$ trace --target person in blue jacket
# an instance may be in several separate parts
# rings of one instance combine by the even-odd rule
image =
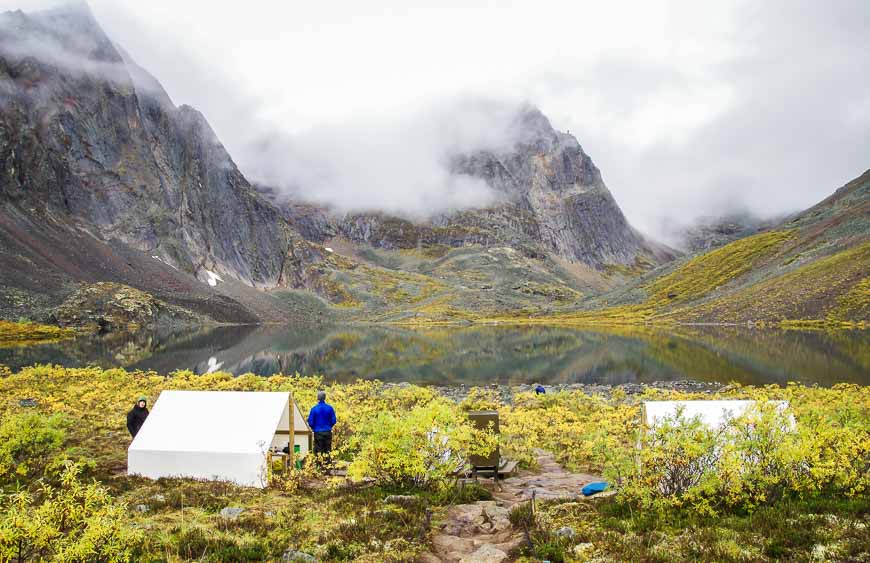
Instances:
[[[546,393],[546,389],[541,384],[537,384],[535,388],[535,394],[537,395],[544,394]]]
[[[308,417],[308,423],[314,435],[314,454],[330,454],[332,446],[332,429],[337,421],[335,411],[332,406],[325,402],[326,396],[325,392],[319,391],[317,395],[318,402],[310,411]]]

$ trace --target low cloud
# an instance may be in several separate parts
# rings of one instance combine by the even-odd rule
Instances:
[[[570,81],[563,76],[543,75],[531,95],[549,102],[542,105],[556,125],[572,129],[595,160],[627,216],[640,229],[666,241],[674,241],[673,234],[703,217],[750,213],[765,219],[806,209],[870,167],[870,74],[866,73],[870,59],[870,4],[851,0],[827,4],[798,0],[746,4],[735,15],[731,54],[703,65],[676,68],[667,61],[617,58],[600,60],[589,72]]]
[[[70,26],[68,16],[64,16],[64,23],[55,22],[58,11],[51,9],[28,13],[12,12],[0,14],[0,54],[15,63],[20,63],[30,58],[63,69],[66,74],[96,76],[115,83],[123,83],[129,80],[127,70],[123,60],[119,60],[111,42],[107,37],[90,29],[93,24],[86,6],[82,6],[74,25]]]
[[[285,196],[326,205],[340,212],[363,211],[380,211],[419,218],[453,210],[486,206],[497,202],[501,196],[480,179],[450,173],[450,157],[480,150],[499,152],[508,151],[521,137],[522,131],[516,124],[522,105],[482,99],[457,99],[432,107],[412,109],[397,115],[371,115],[294,134],[275,131],[266,134],[244,146],[237,157],[241,167],[252,180],[278,189]]]

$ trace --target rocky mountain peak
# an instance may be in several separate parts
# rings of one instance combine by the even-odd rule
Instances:
[[[28,15],[14,14],[3,19],[8,28],[0,43],[0,162],[15,173],[0,177],[0,196],[11,202],[25,202],[30,208],[62,213],[94,226],[102,237],[120,241],[203,279],[215,274],[257,286],[271,286],[278,280],[287,242],[287,228],[273,207],[251,190],[202,114],[190,107],[176,108],[157,81],[110,41],[84,3]]]
[[[86,2],[75,1],[55,8],[26,14],[20,10],[0,15],[0,27],[3,31],[2,43],[6,54],[12,53],[23,57],[32,56],[46,62],[66,66],[86,68],[88,63],[118,64],[123,62],[123,58],[107,35],[100,26]]]

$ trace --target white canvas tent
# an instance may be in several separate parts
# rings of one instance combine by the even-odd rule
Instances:
[[[720,428],[729,417],[733,418],[738,417],[745,413],[748,408],[757,402],[753,400],[690,400],[688,401],[646,401],[642,403],[643,423],[648,429],[654,427],[659,419],[675,417],[678,411],[682,410],[682,417],[687,420],[700,416],[701,422],[711,428]],[[777,409],[783,412],[788,406],[788,401],[769,401],[775,404]]]
[[[267,485],[267,455],[270,449],[280,449],[291,444],[298,445],[303,456],[309,451],[311,433],[306,421],[288,392],[171,391],[161,393],[144,424],[128,449],[128,474],[152,478],[171,477],[184,477],[230,481],[244,486],[263,487]]]

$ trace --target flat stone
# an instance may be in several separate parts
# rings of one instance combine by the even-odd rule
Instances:
[[[575,532],[572,528],[567,526],[564,526],[555,531],[555,535],[559,537],[570,539],[575,536]]]
[[[289,562],[317,563],[317,558],[309,554],[295,550],[289,549],[285,551],[282,557],[282,561]]]
[[[244,512],[244,509],[239,507],[225,507],[220,511],[219,515],[223,518],[229,520],[234,520],[238,519],[240,515]]]
[[[475,536],[481,533],[490,534],[500,532],[510,527],[509,509],[498,505],[496,501],[481,501],[473,504],[458,505],[450,508],[449,513],[449,520],[442,529],[445,533],[452,536],[465,537]]]
[[[139,504],[134,507],[136,511],[141,513],[145,513],[149,511],[149,507],[143,504]]]
[[[465,557],[460,560],[460,563],[500,563],[508,558],[508,555],[503,551],[490,544],[484,544],[469,556]]]

